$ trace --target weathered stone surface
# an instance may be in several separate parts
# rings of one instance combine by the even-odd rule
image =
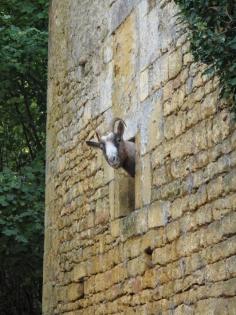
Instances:
[[[219,98],[218,79],[202,75],[206,66],[193,62],[186,31],[181,36],[176,21],[177,8],[174,1],[164,0],[122,0],[66,1],[52,0],[50,20],[48,103],[46,189],[45,240],[43,304],[43,315],[65,314],[69,315],[106,314],[200,314],[236,314],[236,215],[236,136],[235,123],[227,107]],[[135,138],[136,152],[136,174],[133,180],[125,172],[110,168],[100,150],[93,150],[86,145],[86,140],[95,138],[95,128],[102,133],[108,132],[111,119],[117,115],[126,121],[125,139]]]
[[[143,174],[141,179],[142,183],[142,187],[141,191],[142,197],[143,205],[147,205],[150,204],[151,198],[151,194],[152,178],[151,163],[149,153],[142,158],[142,174]]]
[[[182,67],[182,58],[183,58],[181,50],[176,50],[178,51],[175,51],[168,56],[168,64],[169,66],[168,71],[168,75],[169,79],[171,79],[177,76],[180,71],[181,71]]]
[[[170,204],[169,202],[165,202],[157,201],[153,203],[152,203],[148,212],[148,227],[150,228],[164,226],[167,224],[169,215],[169,210]]]
[[[125,1],[119,0],[115,0],[117,1],[111,1],[111,5],[112,5],[111,9],[110,24],[110,32],[114,32],[120,25],[121,23],[125,21],[125,20],[129,15],[136,4],[136,1],[134,0],[129,0]]]
[[[141,72],[140,77],[140,100],[141,102],[146,99],[149,94],[148,92],[149,88],[148,75],[148,69],[145,69],[145,70]]]
[[[133,211],[135,207],[135,188],[134,179],[129,176],[123,172],[119,172],[116,176],[114,180],[109,184],[110,208],[110,211],[111,219],[114,219],[126,216],[127,215]]]

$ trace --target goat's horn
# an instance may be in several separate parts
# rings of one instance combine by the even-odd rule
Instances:
[[[125,125],[123,126],[127,127],[126,124],[123,119],[116,117],[114,118],[113,119],[111,123],[111,129],[114,133],[115,123],[118,121],[120,121]]]
[[[94,130],[98,141],[100,141],[100,134],[99,133],[94,126],[91,120],[90,119],[90,123],[93,129]]]

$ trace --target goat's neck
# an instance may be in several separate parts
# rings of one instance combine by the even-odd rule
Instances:
[[[126,150],[127,156],[122,166],[125,171],[132,177],[136,176],[135,175],[135,144],[127,141],[126,144]]]
[[[128,158],[124,161],[123,168],[131,177],[134,177],[135,175],[135,163],[134,161],[130,161]]]

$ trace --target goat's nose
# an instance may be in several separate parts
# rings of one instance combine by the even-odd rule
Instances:
[[[115,162],[116,160],[116,156],[112,156],[111,158],[111,162]]]

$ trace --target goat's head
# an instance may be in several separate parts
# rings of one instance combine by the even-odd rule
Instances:
[[[92,147],[101,149],[105,158],[111,167],[116,168],[122,167],[123,164],[127,157],[126,147],[125,146],[125,142],[123,138],[125,123],[122,119],[118,118],[114,118],[111,124],[111,129],[110,133],[107,134],[102,136],[96,131],[96,135],[98,140],[98,142],[92,141],[86,141],[87,145],[91,146]],[[118,123],[116,128],[116,125],[117,121]]]

